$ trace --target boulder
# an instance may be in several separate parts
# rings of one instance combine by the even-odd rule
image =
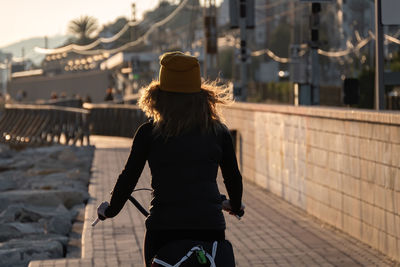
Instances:
[[[58,258],[63,257],[64,251],[63,245],[57,241],[44,241],[41,240],[37,241],[25,242],[18,245],[4,245],[0,246],[0,266],[14,266],[27,266],[31,260],[47,259]]]
[[[41,219],[49,220],[53,217],[60,216],[67,217],[69,221],[72,221],[73,219],[72,213],[62,205],[60,205],[57,207],[43,207],[35,206],[20,204],[14,204],[7,207],[0,215],[0,222],[37,222]]]
[[[0,266],[7,267],[20,267],[25,266],[27,265],[23,259],[22,261],[21,253],[21,249],[0,249]]]
[[[53,173],[46,175],[40,175],[32,176],[23,183],[20,187],[20,189],[26,189],[24,190],[30,189],[41,190],[39,189],[46,190],[68,190],[87,191],[87,182],[83,180],[75,179],[69,179],[67,173],[62,172],[60,173]]]
[[[66,208],[70,208],[75,205],[88,202],[89,194],[84,191],[70,190],[23,190],[7,191],[0,194],[0,212],[6,209],[10,204],[21,203],[28,203],[31,205],[35,205],[47,207],[51,206],[56,207],[61,204],[65,206]]]
[[[24,223],[29,222],[37,222],[42,218],[43,218],[42,214],[24,207],[23,205],[11,205],[2,213],[3,217],[4,220],[11,221],[16,221]]]
[[[79,204],[74,206],[69,210],[70,215],[72,219],[72,220],[76,220],[78,215],[81,211],[85,209],[85,205],[83,204]]]
[[[14,159],[10,158],[0,158],[0,172],[6,171],[11,169],[10,165],[14,164]]]
[[[14,222],[10,223],[0,223],[0,242],[3,242],[12,239],[24,237],[25,235],[40,234],[45,234],[45,229],[42,223],[38,222],[39,223],[25,223]]]
[[[73,221],[82,209],[89,198],[87,188],[90,178],[90,170],[95,147],[78,147],[57,145],[37,148],[30,148],[20,151],[11,150],[7,147],[0,145],[0,243],[0,266],[26,266],[32,260],[64,257]]]
[[[0,192],[10,190],[16,189],[18,187],[17,182],[13,179],[11,179],[5,176],[0,176]]]
[[[4,144],[0,144],[0,158],[10,158],[14,156],[16,152],[15,150],[10,149],[10,147],[9,146]]]
[[[56,241],[62,244],[63,247],[66,247],[68,243],[68,237],[64,236],[65,235],[50,234],[47,234],[43,235],[27,235],[23,237],[25,238],[19,239],[12,239],[0,244],[0,249],[13,248],[21,247],[25,246],[39,242],[49,242]]]
[[[29,223],[11,222],[13,223],[8,223],[8,225],[14,228],[18,231],[24,235],[37,234],[43,234],[45,233],[42,224],[38,222],[39,223]]]
[[[17,158],[13,158],[14,161],[11,163],[10,163],[9,167],[10,169],[14,169],[25,170],[33,167],[34,165],[35,159],[31,158],[25,158],[19,159]]]
[[[18,238],[22,236],[22,233],[17,229],[11,225],[7,224],[0,223],[0,242],[3,242],[9,240],[9,239]],[[1,263],[0,265],[1,267]]]
[[[57,159],[62,162],[78,162],[79,160],[79,159],[76,152],[72,147],[65,147],[58,155]]]
[[[69,233],[72,226],[71,220],[70,220],[69,216],[64,215],[60,215],[58,216],[52,217],[51,219],[46,222],[46,228],[49,234],[50,233],[63,235],[67,235]]]
[[[68,179],[77,180],[81,181],[85,186],[87,186],[90,180],[90,173],[86,171],[84,171],[78,168],[76,168],[69,170],[66,174],[66,175]]]

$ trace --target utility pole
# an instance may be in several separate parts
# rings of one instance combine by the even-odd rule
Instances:
[[[241,100],[245,102],[247,99],[247,46],[247,42],[246,21],[246,17],[247,13],[246,6],[246,0],[238,0],[240,1],[239,12],[239,16],[240,38],[240,59],[241,63],[240,67],[241,89],[242,91]]]
[[[384,70],[383,45],[383,31],[381,11],[381,0],[375,0],[375,109],[380,110],[384,109],[384,82],[383,78]]]
[[[230,0],[230,12],[231,28],[239,28],[240,30],[240,86],[239,90],[234,88],[234,95],[238,97],[238,100],[245,101],[247,100],[247,66],[249,59],[248,59],[247,36],[247,29],[254,29],[255,25],[254,4],[254,0]]]
[[[205,78],[213,79],[217,78],[217,55],[218,51],[217,38],[217,28],[216,11],[215,0],[206,0],[203,11],[205,35],[204,57],[203,66],[203,73]]]
[[[132,15],[131,23],[132,21],[132,23],[136,22],[136,5],[137,4],[133,3],[131,5]],[[131,25],[130,28],[130,40],[131,42],[135,40],[135,37],[134,26]]]
[[[48,49],[48,38],[46,35],[44,38],[44,45],[45,49]]]
[[[320,97],[319,95],[320,91],[319,84],[320,86],[319,57],[318,53],[319,43],[319,27],[320,23],[319,14],[321,10],[321,3],[311,3],[311,15],[310,24],[311,30],[311,44],[310,42],[311,50],[311,105],[319,105],[320,101]]]

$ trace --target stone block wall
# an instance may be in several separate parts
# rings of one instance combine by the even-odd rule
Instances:
[[[400,113],[379,112],[338,108],[303,107],[239,103],[224,108],[223,113],[229,128],[237,131],[236,147],[238,160],[243,176],[323,221],[336,227],[399,261],[400,255]]]

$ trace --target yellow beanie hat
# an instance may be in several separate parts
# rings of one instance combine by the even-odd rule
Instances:
[[[168,53],[164,53],[160,58],[160,66],[161,64],[159,75],[160,89],[164,91],[172,92],[185,93],[191,93],[200,92],[201,84],[200,65],[196,57],[186,55],[181,52],[170,52]]]

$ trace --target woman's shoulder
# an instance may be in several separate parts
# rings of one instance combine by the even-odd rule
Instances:
[[[143,123],[137,128],[136,135],[140,134],[141,135],[147,135],[152,133],[154,126],[152,122],[153,121],[147,121]]]
[[[224,134],[229,133],[229,129],[227,125],[222,122],[218,122],[220,121],[216,122],[215,127],[218,134]]]
[[[143,123],[138,127],[141,128],[148,129],[152,129],[154,128],[154,124],[152,120],[147,120],[147,121]]]
[[[219,138],[223,140],[228,137],[230,137],[230,131],[227,125],[221,122],[218,122],[214,127],[215,131],[214,131]]]

